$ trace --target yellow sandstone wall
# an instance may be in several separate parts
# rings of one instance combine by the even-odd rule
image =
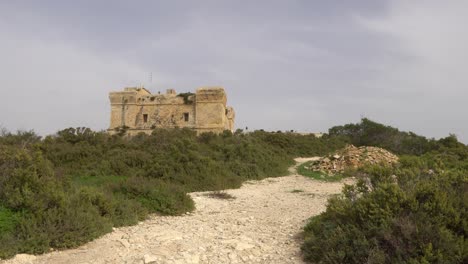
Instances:
[[[115,92],[111,92],[109,96],[111,105],[111,111],[109,133],[116,133],[118,128],[127,127],[128,134],[132,135],[142,132],[149,133],[156,128],[191,128],[198,132],[196,133],[211,132],[219,133],[225,130],[234,130],[234,122],[235,114],[232,107],[226,107],[226,94],[223,88],[217,87],[206,87],[197,89],[196,93],[187,97],[184,101],[184,96],[180,96],[172,89],[167,90],[166,94],[153,95],[144,88],[125,88],[124,91]]]

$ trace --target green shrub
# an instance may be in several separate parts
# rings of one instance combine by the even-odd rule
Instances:
[[[128,198],[136,200],[140,202],[142,206],[146,208],[150,212],[156,212],[167,215],[175,215],[194,210],[194,204],[188,195],[184,192],[182,188],[162,182],[163,181],[150,179],[139,177],[132,177],[120,184],[115,188],[115,192],[119,193]]]
[[[5,233],[10,233],[15,230],[14,229],[17,223],[17,220],[20,216],[11,210],[2,206],[0,206],[0,235],[7,234]]]
[[[315,263],[465,263],[468,255],[465,238],[468,232],[466,193],[468,186],[467,171],[452,170],[441,173],[427,172],[426,166],[428,157],[404,157],[400,165],[393,168],[374,166],[370,166],[361,170],[356,175],[362,179],[354,186],[347,186],[340,197],[331,199],[324,213],[311,219],[305,229],[305,241],[302,247],[306,260]],[[397,176],[397,184],[392,174]]]
[[[189,97],[194,95],[194,93],[188,92],[186,93],[180,93],[176,96],[181,97],[182,97],[184,101],[184,104],[193,104],[193,100],[190,100]]]
[[[112,226],[121,226],[134,224],[146,218],[149,212],[173,215],[193,210],[194,205],[187,192],[220,190],[239,187],[243,181],[250,179],[261,179],[265,177],[286,175],[288,166],[293,164],[292,157],[302,155],[316,155],[328,151],[341,144],[337,139],[318,139],[314,137],[291,134],[282,135],[261,131],[247,134],[226,132],[219,135],[208,133],[197,136],[194,131],[187,129],[155,129],[151,135],[140,134],[133,137],[123,137],[124,127],[117,136],[93,131],[88,128],[69,128],[42,139],[33,132],[19,132],[15,134],[3,131],[0,138],[0,257],[7,257],[19,252],[34,253],[46,252],[51,248],[63,248],[74,247],[110,231]]]
[[[342,180],[345,176],[341,174],[329,175],[326,174],[318,171],[313,171],[309,169],[308,169],[313,163],[313,161],[309,161],[302,164],[297,167],[297,173],[304,176],[312,178],[318,180],[331,182],[338,181]]]
[[[401,155],[399,164],[392,167],[368,166],[353,173],[359,180],[356,185],[345,187],[341,196],[331,199],[325,212],[311,219],[305,229],[302,249],[306,260],[313,263],[468,263],[468,245],[465,239],[468,232],[467,196],[468,184],[468,147],[457,140],[454,135],[438,140],[430,139],[380,124],[364,118],[360,123],[334,127],[329,130],[329,137],[338,138],[358,146],[367,145],[385,148]]]

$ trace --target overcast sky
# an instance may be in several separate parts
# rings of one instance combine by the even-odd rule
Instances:
[[[67,0],[15,1],[0,0],[0,125],[12,131],[33,129],[44,136],[68,127],[84,126],[99,130],[108,128],[110,111],[108,93],[128,86],[143,85],[153,92],[173,88],[180,92],[192,91],[201,86],[223,86],[228,94],[228,104],[236,109],[236,128],[325,132],[332,126],[358,121],[362,117],[431,137],[444,137],[451,133],[468,143],[468,15],[468,1],[446,0],[354,1],[271,0],[241,1],[205,0],[127,1]]]

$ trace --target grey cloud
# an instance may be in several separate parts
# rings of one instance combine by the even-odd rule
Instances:
[[[432,136],[440,137],[452,132],[467,140],[468,128],[459,121],[464,119],[462,98],[465,94],[463,67],[456,61],[455,53],[442,53],[439,45],[425,45],[424,41],[435,41],[431,27],[442,25],[438,32],[443,33],[455,23],[447,15],[453,9],[462,9],[457,5],[447,7],[439,14],[440,5],[435,1],[420,8],[417,3],[410,5],[403,1],[203,1],[18,1],[0,4],[0,29],[4,32],[0,37],[0,52],[6,59],[0,62],[0,70],[10,73],[0,80],[7,86],[16,86],[8,92],[14,100],[23,100],[33,114],[15,112],[13,103],[3,104],[0,108],[0,122],[10,128],[34,128],[43,133],[51,133],[66,126],[83,125],[103,130],[108,125],[108,111],[107,92],[129,85],[147,85],[153,92],[171,87],[181,91],[187,91],[203,85],[222,85],[229,91],[229,103],[236,107],[238,127],[291,130],[324,131],[330,126],[359,120],[362,115],[409,130]],[[458,37],[454,34],[448,34],[445,43],[453,49]],[[466,45],[456,45],[457,55],[467,56]],[[438,16],[438,24],[423,20],[428,16]],[[148,72],[153,72],[153,83],[148,82]],[[43,94],[49,94],[46,104],[37,102],[46,99]],[[26,54],[35,61],[28,65]],[[429,115],[433,122],[423,121]]]

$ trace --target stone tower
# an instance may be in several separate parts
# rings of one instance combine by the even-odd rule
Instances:
[[[131,87],[117,92],[111,92],[109,96],[111,105],[111,113],[109,133],[116,133],[121,128],[125,127],[128,134],[133,135],[142,132],[150,134],[154,128],[173,128],[178,127],[182,128],[186,127],[195,130],[199,134],[205,132],[212,132],[219,133],[225,130],[233,131],[235,115],[234,108],[226,106],[227,98],[224,89],[220,87],[205,87],[197,89],[196,93],[184,93],[178,94],[172,89],[168,89],[165,94],[152,94],[144,88]]]

